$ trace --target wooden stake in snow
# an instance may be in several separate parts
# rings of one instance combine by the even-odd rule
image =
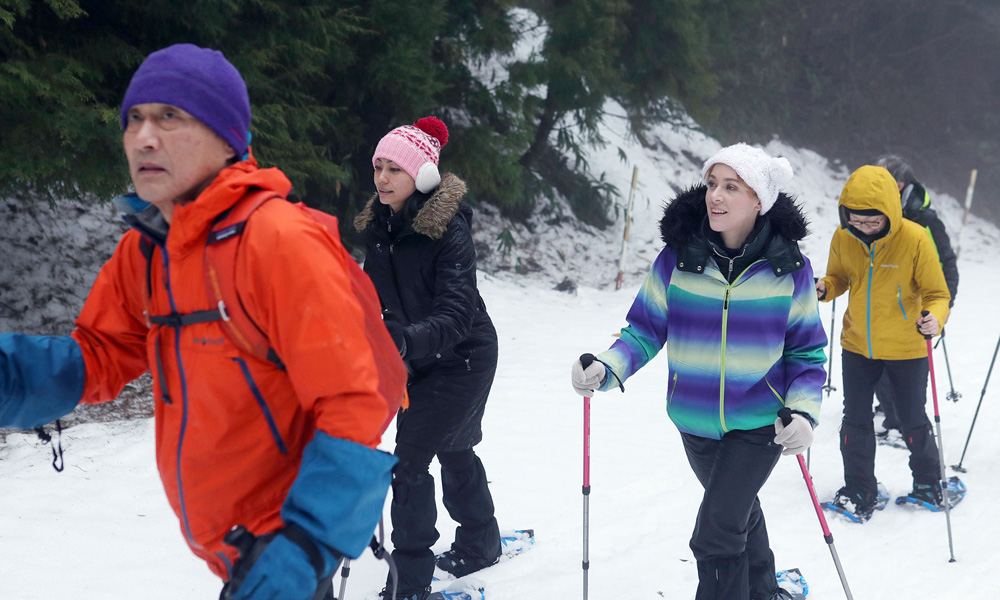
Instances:
[[[961,242],[962,232],[964,231],[972,202],[977,175],[977,170],[973,169],[971,172],[969,185],[967,191],[965,202],[964,212],[955,250],[956,259],[959,257],[961,248]]]
[[[634,202],[634,194],[637,183],[638,167],[634,166],[633,175],[631,185],[625,216],[625,226],[621,251],[618,274],[616,280],[616,290],[621,289],[625,264],[626,252],[632,217],[631,215]]]

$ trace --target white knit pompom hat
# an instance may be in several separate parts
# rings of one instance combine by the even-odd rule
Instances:
[[[781,187],[793,179],[793,171],[789,161],[783,157],[772,157],[762,150],[743,143],[739,143],[721,149],[704,163],[702,170],[702,179],[705,180],[711,167],[720,163],[731,167],[749,187],[753,189],[761,203],[761,214],[767,213],[776,201]]]

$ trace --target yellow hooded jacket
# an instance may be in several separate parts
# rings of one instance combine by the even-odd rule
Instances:
[[[923,309],[933,313],[942,327],[948,318],[950,296],[932,240],[922,226],[903,218],[897,183],[886,169],[866,165],[853,173],[843,189],[839,203],[841,226],[833,236],[826,275],[822,280],[828,290],[824,301],[829,301],[849,290],[849,304],[843,323],[841,342],[843,349],[874,359],[900,360],[927,356],[926,342],[915,325]],[[876,209],[889,217],[889,234],[868,245],[848,228],[846,209],[861,210]]]

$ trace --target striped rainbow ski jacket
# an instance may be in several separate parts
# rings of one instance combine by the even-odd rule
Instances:
[[[668,209],[663,221],[670,219],[670,226],[660,225],[668,245],[657,258],[626,317],[628,324],[611,348],[597,356],[612,372],[600,390],[615,388],[654,357],[669,339],[667,409],[669,417],[682,432],[719,440],[727,431],[753,429],[773,424],[781,407],[786,406],[818,422],[827,338],[820,320],[811,264],[798,252],[796,239],[788,240],[782,217],[797,216],[802,235],[806,234],[804,219],[789,198],[783,195],[769,214],[781,205],[772,222],[773,238],[761,255],[730,284],[713,260],[704,251],[699,265],[689,264],[699,254],[684,246],[675,251],[676,239],[667,239],[670,231],[685,229],[684,220],[696,218],[699,196],[702,216],[705,212],[704,187],[682,194]],[[701,231],[701,223],[687,223],[686,231]],[[687,243],[708,243],[696,236]]]

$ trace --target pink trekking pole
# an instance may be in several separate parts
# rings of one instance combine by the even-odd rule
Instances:
[[[828,545],[845,593],[848,600],[854,600],[845,575],[842,565],[835,547],[833,537],[819,503],[809,472],[802,454],[796,455],[804,479],[811,497],[812,502],[823,532],[825,541]],[[784,407],[777,412],[784,425],[788,426],[792,420],[792,413],[789,408]]]
[[[588,599],[589,547],[589,507],[590,485],[590,399],[588,395],[584,398],[583,451],[583,485],[582,489],[583,497],[583,560],[582,564],[583,572],[583,600]],[[591,354],[585,354],[580,357],[581,364],[585,370],[596,358]]]
[[[943,503],[945,508],[950,556],[949,562],[957,562],[954,555],[952,531],[950,516],[950,501],[948,495],[948,484],[943,451],[943,441],[941,435],[941,423],[936,388],[936,381],[934,369],[932,339],[931,335],[923,334],[926,340],[929,371],[932,391],[939,458],[940,473],[941,479],[940,483]],[[924,309],[920,314],[925,317],[930,313]]]

